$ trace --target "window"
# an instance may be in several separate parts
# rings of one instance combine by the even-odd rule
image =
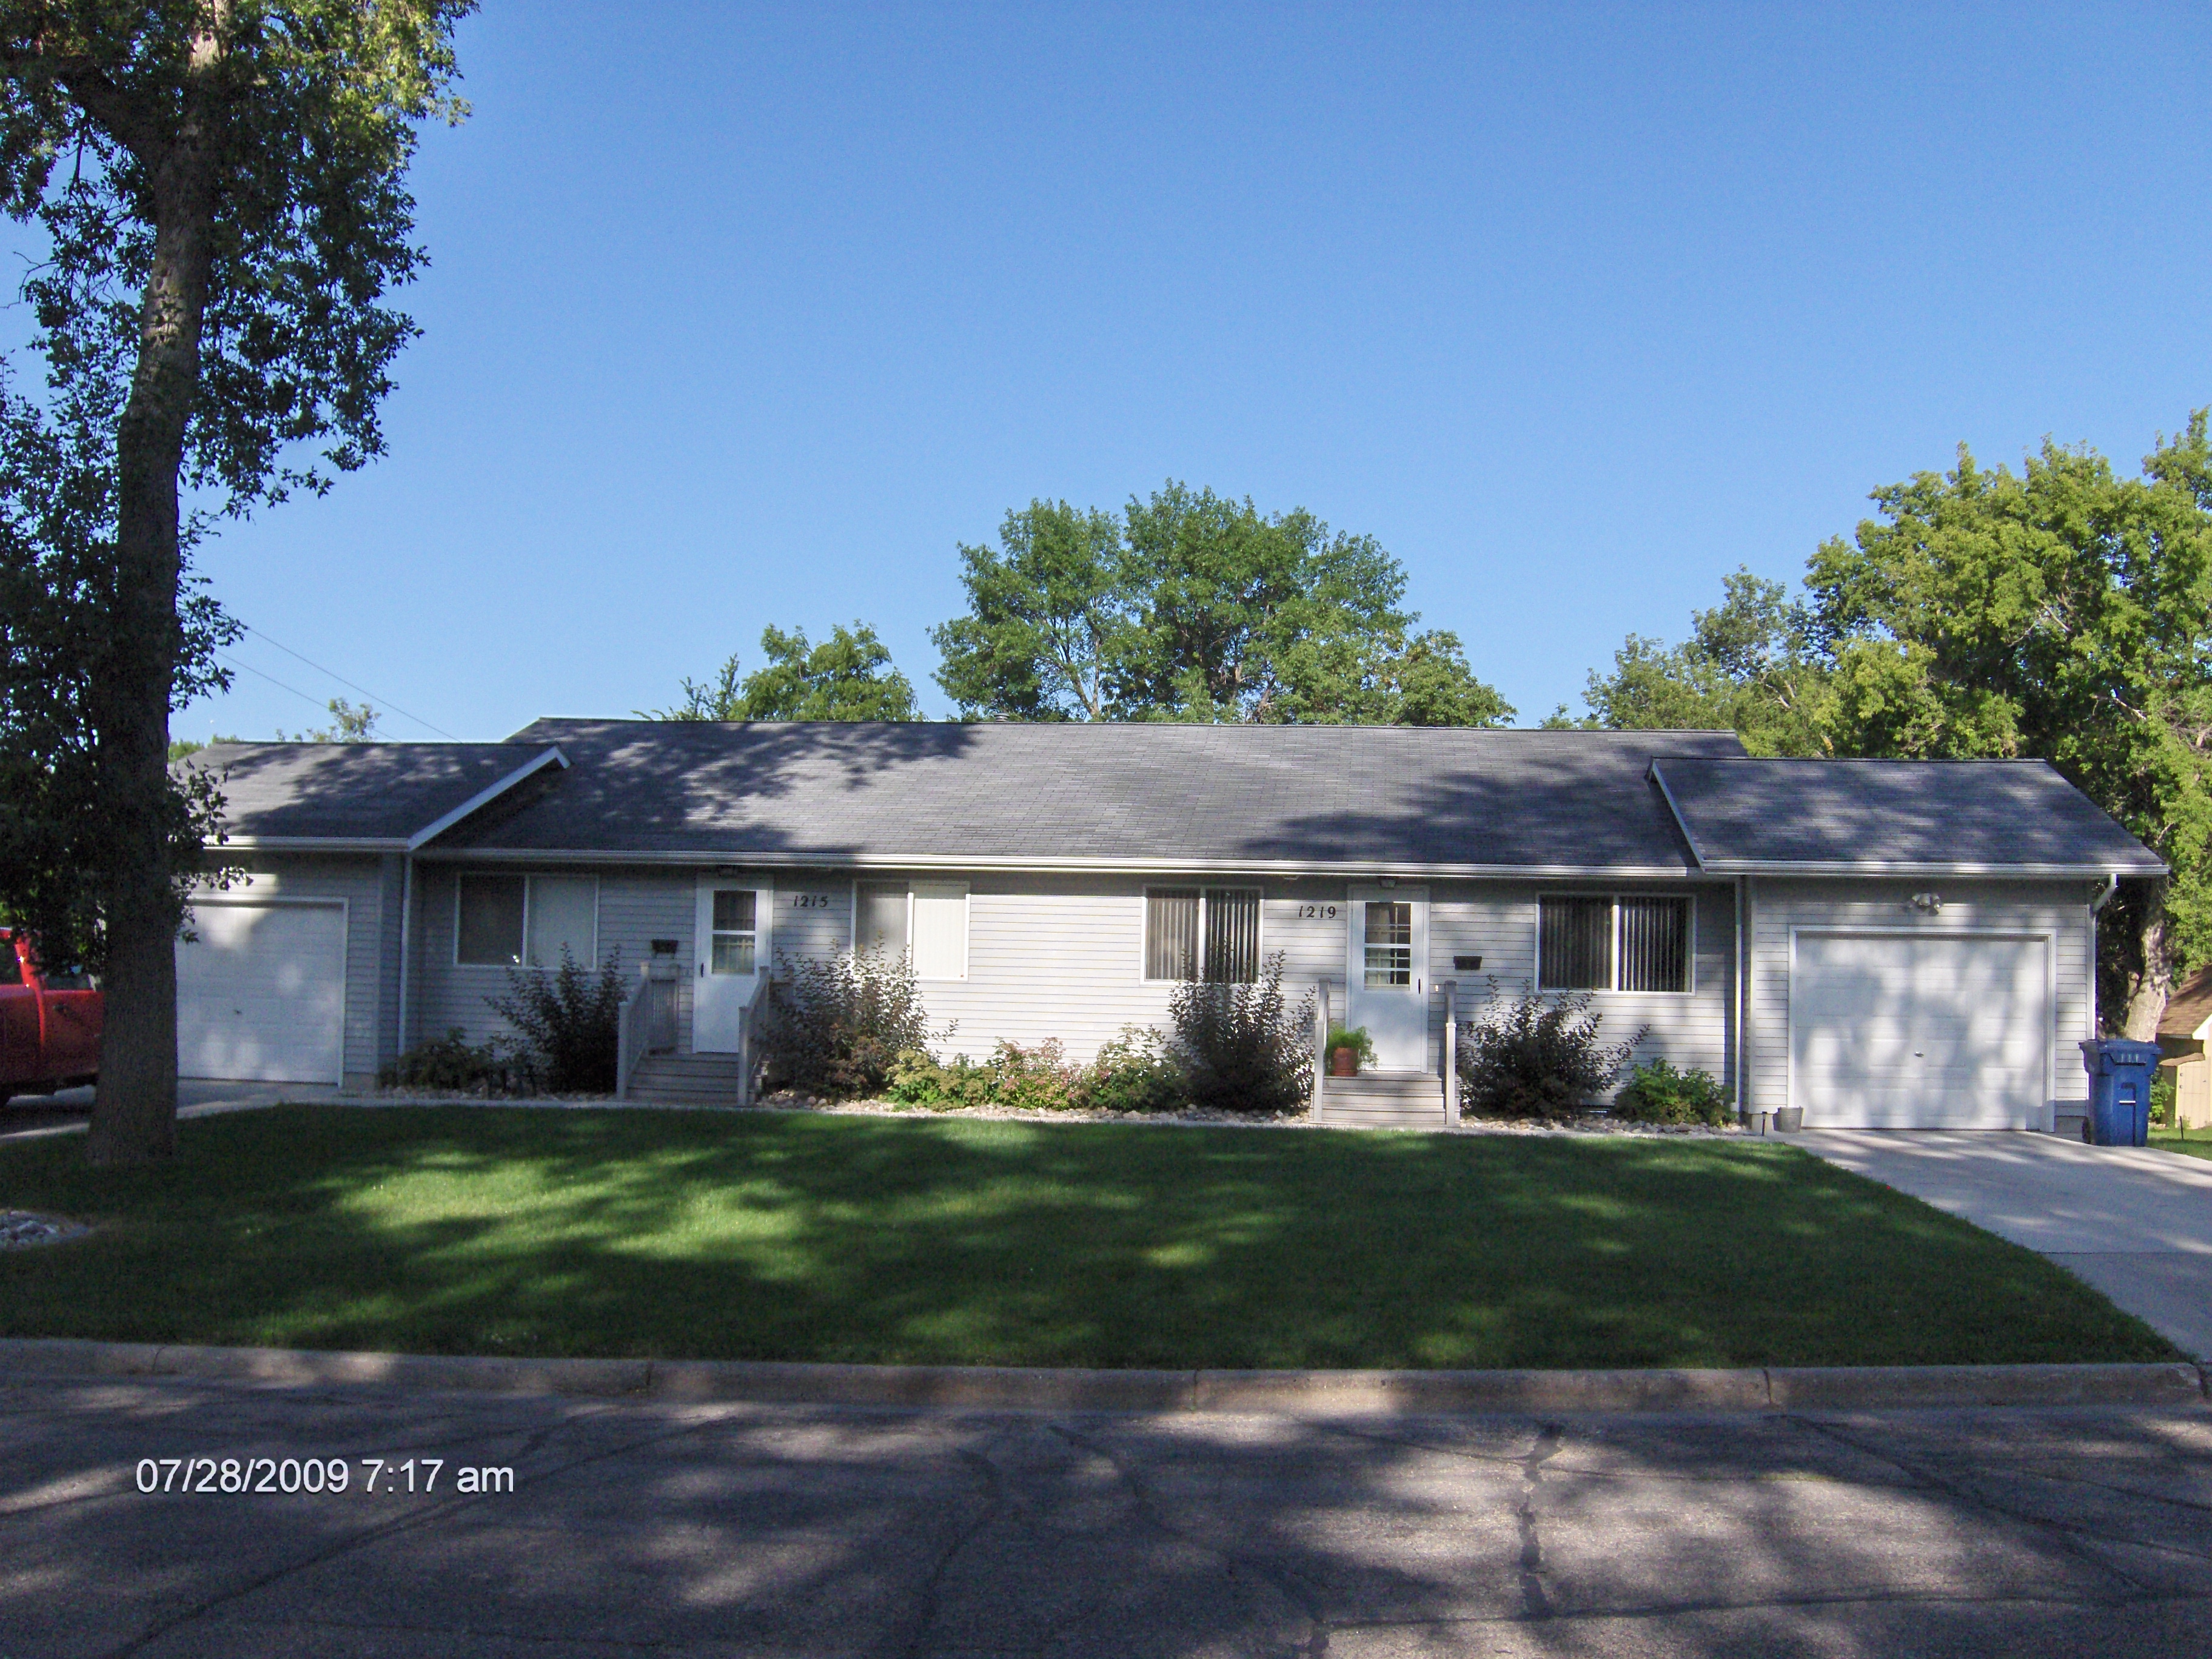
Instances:
[[[752,890],[716,890],[712,895],[711,939],[708,968],[712,975],[748,975],[755,972],[757,960],[758,893]]]
[[[1164,888],[1147,890],[1145,950],[1145,979],[1151,981],[1199,979],[1214,982],[1252,982],[1258,979],[1261,896],[1260,890],[1235,888]]]
[[[1565,896],[1540,901],[1538,983],[1540,989],[1582,989],[1682,993],[1690,989],[1691,900],[1674,896]]]
[[[915,977],[921,980],[960,980],[967,977],[968,888],[960,883],[921,883],[914,884],[864,884],[856,890],[854,948],[863,954],[908,952]]]
[[[456,963],[465,965],[559,967],[564,948],[579,962],[591,966],[598,962],[596,932],[598,884],[595,878],[466,874],[458,878]]]
[[[1364,906],[1364,982],[1370,987],[1409,987],[1413,982],[1413,905],[1406,901],[1370,901]]]

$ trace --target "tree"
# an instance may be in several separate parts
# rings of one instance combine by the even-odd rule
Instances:
[[[168,714],[189,696],[224,681],[211,650],[234,630],[189,576],[190,548],[215,516],[239,516],[362,465],[385,447],[376,410],[413,325],[381,301],[422,265],[404,179],[422,120],[459,118],[450,37],[467,0],[9,0],[0,15],[0,198],[46,245],[22,289],[46,373],[43,400],[9,395],[0,416],[1,562],[9,610],[0,763],[10,788],[0,838],[0,896],[105,971],[106,1020],[89,1152],[95,1163],[141,1161],[173,1150],[176,1042],[173,943],[212,819],[216,784],[191,769],[173,780],[167,765]],[[49,713],[25,715],[42,685]],[[181,489],[208,507],[181,514]]]
[[[1494,724],[1511,717],[1511,708],[1471,672],[1456,635],[1411,631],[1417,617],[1399,608],[1407,585],[1401,566],[1370,538],[1339,535],[1304,509],[1278,515],[1171,481],[1147,501],[1132,500],[1121,515],[1041,501],[1006,517],[998,551],[962,548],[969,613],[932,631],[945,659],[937,678],[967,715],[995,718],[1348,723]]]
[[[1816,628],[1828,641],[1833,677],[1821,723],[1840,753],[1935,757],[2033,756],[2046,759],[2168,861],[2170,884],[2131,884],[2106,918],[2100,971],[2107,1007],[2124,1004],[2130,1036],[2154,1036],[2178,969],[2212,956],[2212,445],[2201,410],[2175,439],[2160,439],[2137,479],[2123,478],[2094,450],[2045,443],[2019,472],[1982,470],[1963,447],[1952,472],[1921,474],[1873,494],[1881,516],[1821,545],[1808,567]]]
[[[684,679],[681,702],[665,709],[641,712],[644,718],[684,720],[912,720],[918,718],[912,684],[893,666],[890,654],[869,625],[856,621],[852,630],[836,625],[830,640],[811,645],[802,629],[787,634],[770,625],[761,637],[767,665],[740,680],[740,660],[734,653],[726,659],[711,685]]]
[[[1714,610],[1693,611],[1692,636],[1676,646],[1633,633],[1616,653],[1611,674],[1590,673],[1584,695],[1589,726],[1621,730],[1734,730],[1754,755],[1810,756],[1828,752],[1816,722],[1827,682],[1827,665],[1805,604],[1790,599],[1787,586],[1740,569],[1723,579],[1724,601]]]
[[[341,697],[333,697],[325,706],[333,720],[331,726],[289,735],[280,729],[276,735],[276,741],[322,744],[371,742],[379,739],[380,714],[365,702],[357,706]]]

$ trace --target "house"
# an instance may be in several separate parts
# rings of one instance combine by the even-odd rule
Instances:
[[[2200,969],[2175,989],[2166,1005],[2157,1031],[2157,1041],[2163,1057],[2159,1069],[2175,1084],[2177,1121],[2186,1128],[2212,1127],[2212,1062],[2207,1059],[2207,1039],[2212,1039],[2212,969]]]
[[[1079,1059],[1129,1024],[1161,1024],[1179,974],[1247,979],[1279,952],[1293,987],[1321,986],[1332,1017],[1367,1029],[1413,1121],[1440,1116],[1447,1010],[1474,1018],[1497,991],[1589,989],[1609,1036],[1648,1030],[1638,1053],[1713,1073],[1748,1113],[1798,1104],[1811,1124],[2049,1129],[2087,1096],[2075,1041],[2094,1032],[2096,911],[2120,878],[2160,874],[2160,860],[2042,763],[1830,763],[1751,759],[1728,733],[1136,725],[702,723],[543,720],[502,744],[216,744],[189,761],[222,774],[233,885],[199,896],[195,940],[179,945],[180,1066],[186,1074],[364,1085],[400,1050],[453,1027],[486,1036],[511,967],[619,956],[665,999],[649,1091],[732,1091],[764,978],[780,961],[864,945],[908,951],[934,1024],[956,1025],[952,1052],[1058,1038]]]

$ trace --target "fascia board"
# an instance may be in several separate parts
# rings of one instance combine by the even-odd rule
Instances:
[[[233,834],[205,848],[209,854],[218,856],[225,851],[322,852],[378,853],[409,851],[410,843],[404,838],[371,837],[254,836]]]
[[[1374,877],[1507,879],[1541,878],[1694,880],[1703,872],[1683,866],[1435,864],[1398,861],[1334,861],[1157,858],[1045,858],[957,854],[858,854],[830,849],[817,851],[760,851],[743,848],[645,852],[568,848],[452,848],[421,853],[423,861],[580,863],[607,865],[763,868],[994,871],[1046,873],[1207,873],[1361,878]]]
[[[2116,870],[2109,864],[2003,863],[1955,861],[1931,862],[1895,862],[1848,860],[1716,860],[1706,861],[1703,867],[1715,875],[1822,876],[2007,877],[2054,878],[2102,879],[2113,876],[2140,878],[2167,873],[2162,862],[2151,868],[2129,867]]]

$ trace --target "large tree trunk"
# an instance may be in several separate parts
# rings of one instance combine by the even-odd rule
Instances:
[[[94,1164],[131,1164],[174,1153],[177,1070],[175,937],[180,915],[173,879],[173,798],[167,774],[167,720],[182,634],[177,608],[181,568],[178,483],[198,372],[200,335],[210,280],[213,171],[205,126],[190,115],[154,171],[156,250],[141,311],[139,353],[131,395],[118,425],[118,528],[108,651],[91,701],[100,787],[106,805],[108,860],[100,873],[106,947],[105,1022],[88,1154]]]
[[[2173,962],[2166,934],[2166,884],[2161,881],[2146,896],[2138,931],[2139,965],[2131,981],[2123,1034],[2131,1040],[2154,1042],[2172,989]]]

